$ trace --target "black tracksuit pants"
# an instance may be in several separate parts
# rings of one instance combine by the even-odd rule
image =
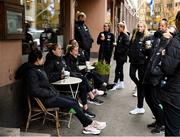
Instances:
[[[86,77],[82,76],[78,76],[78,78],[82,79],[82,81],[79,86],[79,98],[80,98],[83,105],[86,105],[87,103],[87,96],[90,91],[92,91],[92,86],[91,88]]]
[[[162,106],[162,104],[159,98],[159,92],[160,88],[158,84],[158,86],[154,86],[151,84],[143,84],[144,87],[145,99],[148,105],[152,112],[155,117],[157,125],[161,126],[164,125],[164,112]]]
[[[90,61],[90,49],[88,50],[84,50],[84,56],[85,54],[86,61]]]
[[[64,109],[70,110],[72,108],[74,109],[76,113],[75,116],[79,119],[83,126],[84,127],[85,127],[91,124],[92,122],[92,121],[89,117],[85,116],[85,115],[79,105],[76,99],[74,99],[71,97],[70,97],[63,95],[58,94],[56,97],[54,97],[48,101],[48,102],[47,106],[52,107],[58,107]]]
[[[130,71],[129,73],[130,77],[136,85],[137,87],[137,100],[138,98],[137,107],[139,108],[143,108],[144,92],[143,86],[142,84],[144,73],[144,64],[132,64],[131,62],[130,67]],[[138,78],[136,77],[136,73],[138,70]]]
[[[88,80],[93,79],[93,85],[92,85],[94,89],[99,89],[102,85],[104,81],[100,75],[94,70],[90,70],[92,71],[86,73],[85,75]]]
[[[164,102],[162,102],[164,110],[165,126],[165,136],[178,136],[176,137],[180,136],[180,109],[175,108],[174,106],[168,103]]]
[[[124,81],[124,76],[123,67],[125,62],[124,61],[116,60],[116,65],[115,72],[115,76],[114,83],[117,83],[120,78],[120,81]]]

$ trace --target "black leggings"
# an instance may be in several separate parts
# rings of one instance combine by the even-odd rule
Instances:
[[[104,61],[104,59],[106,63],[109,64],[110,64],[112,55],[112,49],[106,50],[104,49],[103,45],[101,45],[99,51],[98,61]],[[108,46],[109,46],[109,45],[108,44]]]
[[[123,61],[116,60],[116,65],[115,72],[115,76],[114,83],[117,83],[120,78],[120,81],[124,81],[124,77],[123,66],[125,62]]]
[[[88,50],[84,50],[84,56],[85,54],[86,61],[90,61],[90,49]]]
[[[64,95],[60,95],[59,93],[59,95],[50,100],[47,105],[50,107],[58,107],[64,109],[70,110],[72,108],[74,109],[76,113],[75,115],[79,120],[82,124],[84,128],[85,127],[91,124],[92,122],[92,121],[89,117],[85,116],[85,115],[79,105],[76,99],[74,99],[71,97],[66,96]]]
[[[130,64],[130,74],[129,72],[130,77],[135,84],[136,84],[137,88],[137,94],[138,98],[137,96],[138,100],[137,105],[138,108],[142,108],[143,106],[144,95],[144,91],[142,83],[144,74],[144,64]],[[138,78],[136,77],[136,73],[138,70]]]
[[[86,77],[82,76],[79,75],[78,78],[82,79],[82,81],[79,86],[79,98],[80,98],[83,105],[86,105],[87,103],[87,96],[90,91],[92,91],[92,86],[91,88]]]

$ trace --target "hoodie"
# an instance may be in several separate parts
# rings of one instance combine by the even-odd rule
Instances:
[[[62,58],[64,57],[60,57],[56,56],[52,53],[48,53],[46,56],[46,60],[44,66],[44,68],[48,76],[50,82],[54,82],[60,80],[61,78],[62,73],[63,69],[66,70],[67,70],[67,66],[64,59]]]
[[[56,96],[57,94],[57,92],[55,88],[49,83],[48,78],[42,66],[38,66],[33,64],[27,63],[25,63],[17,70],[15,78],[18,79],[23,79],[23,81],[25,85],[27,92],[32,96],[37,97],[44,100],[45,99],[51,98]]]

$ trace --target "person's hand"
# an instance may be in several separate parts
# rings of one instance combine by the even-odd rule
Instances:
[[[166,53],[165,49],[164,48],[161,52],[161,54],[163,57]]]
[[[169,39],[173,36],[168,32],[164,33],[163,32],[163,37],[167,38],[168,39]]]
[[[101,37],[100,38],[101,40],[105,40],[105,36],[104,33],[101,33]]]

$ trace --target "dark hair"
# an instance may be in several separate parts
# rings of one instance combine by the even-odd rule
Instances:
[[[28,63],[31,63],[32,64],[36,62],[38,58],[39,59],[42,59],[42,55],[43,56],[41,51],[36,49],[36,50],[31,51],[29,54],[28,59]]]
[[[72,39],[69,41],[69,45],[78,46],[79,48],[79,46],[78,42],[74,39]]]
[[[55,49],[59,46],[58,45],[57,43],[48,43],[47,45],[48,51],[52,53],[52,50],[57,50]]]
[[[168,20],[165,18],[164,18],[160,20],[164,22],[167,27],[168,25]]]
[[[75,45],[67,45],[66,54],[68,54],[73,51],[73,48],[74,50],[77,46],[78,48],[78,46],[74,44]]]
[[[161,20],[168,22],[168,19],[164,18]]]
[[[178,11],[176,16],[176,20],[180,21],[180,11]]]

